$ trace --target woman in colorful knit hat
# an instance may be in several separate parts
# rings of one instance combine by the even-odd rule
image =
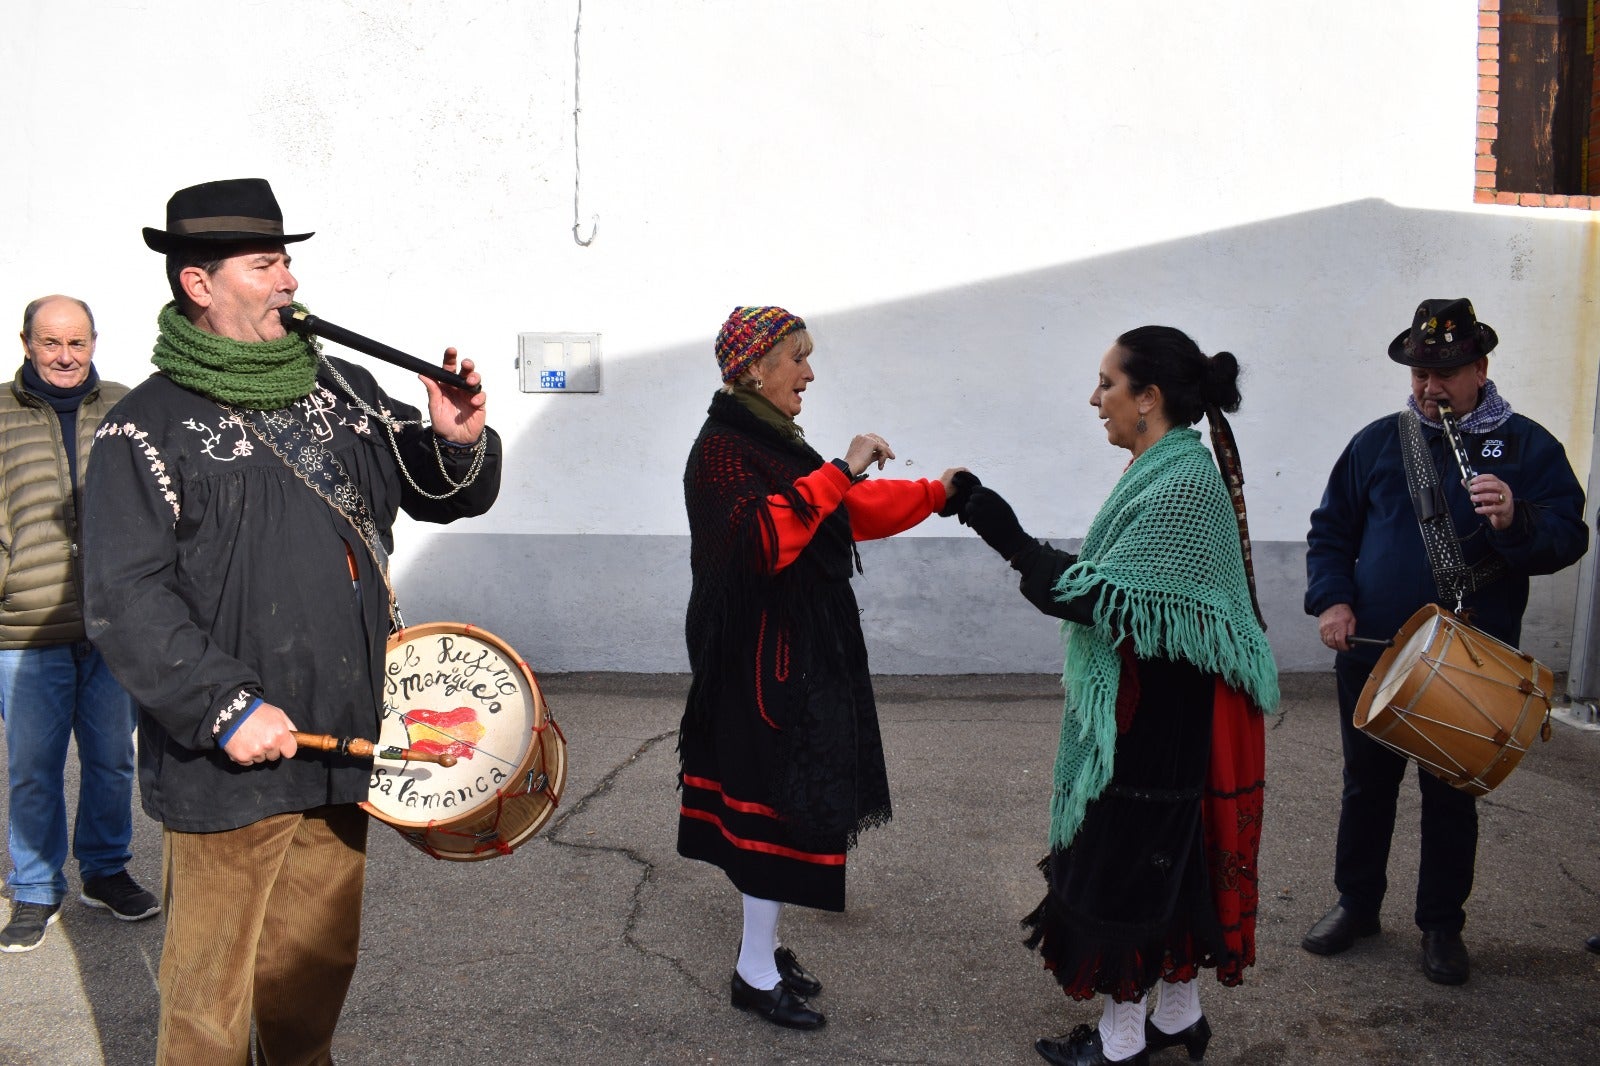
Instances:
[[[846,856],[860,832],[890,819],[890,796],[866,653],[850,576],[861,567],[853,542],[886,537],[908,529],[952,502],[951,470],[936,481],[865,478],[896,455],[884,438],[870,432],[854,436],[842,457],[828,461],[809,444],[796,421],[810,382],[813,344],[804,320],[778,307],[737,307],[723,325],[714,345],[722,382],[688,458],[685,479],[693,581],[685,628],[693,677],[681,730],[679,854],[719,866],[743,897],[743,935],[731,986],[732,1004],[784,1027],[815,1030],[827,1019],[808,1003],[823,987],[778,940],[777,926],[783,903],[840,912],[844,909]]]
[[[1238,363],[1229,352],[1206,357],[1189,337],[1172,327],[1147,326],[1124,333],[1102,359],[1091,399],[1111,443],[1131,452],[1133,458],[1091,524],[1077,556],[1029,538],[1003,497],[960,476],[967,495],[959,515],[1021,574],[1021,592],[1042,611],[1064,620],[1066,701],[1055,771],[1046,898],[1026,920],[1031,939],[1069,998],[1105,998],[1100,1023],[1035,1043],[1044,1059],[1056,1064],[1147,1063],[1150,1050],[1183,1044],[1195,1061],[1202,1057],[1212,1031],[1200,1008],[1195,980],[1200,967],[1214,968],[1223,985],[1236,985],[1253,961],[1264,765],[1263,713],[1276,711],[1279,681],[1255,597],[1240,471],[1232,434],[1222,412],[1239,408]],[[1206,417],[1217,462],[1191,426]],[[1146,1017],[1146,994],[1160,981],[1158,1004]]]

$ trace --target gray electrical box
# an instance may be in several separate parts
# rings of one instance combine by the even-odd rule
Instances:
[[[553,332],[530,332],[518,334],[518,362],[521,390],[525,392],[556,393],[598,393],[601,352],[601,335],[597,333]]]

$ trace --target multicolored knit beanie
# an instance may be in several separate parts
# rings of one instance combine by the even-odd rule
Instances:
[[[755,361],[770,351],[781,340],[790,334],[807,328],[804,320],[779,307],[772,306],[752,307],[736,307],[722,326],[716,340],[715,351],[723,382],[730,385]]]

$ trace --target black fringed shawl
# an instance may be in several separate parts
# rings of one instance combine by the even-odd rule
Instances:
[[[773,575],[767,562],[778,553],[770,496],[779,496],[804,520],[816,513],[794,486],[797,479],[818,469],[826,461],[802,440],[790,440],[752,414],[732,394],[716,393],[685,470],[685,496],[691,534],[692,587],[686,619],[686,638],[693,677],[683,721],[683,734],[715,735],[719,758],[750,758],[763,765],[772,793],[767,799],[801,840],[852,843],[858,830],[889,819],[888,789],[857,606],[848,581],[858,567],[847,509],[842,505],[820,521],[809,544],[790,565]]]

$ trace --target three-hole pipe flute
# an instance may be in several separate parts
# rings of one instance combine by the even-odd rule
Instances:
[[[278,314],[285,328],[299,333],[319,336],[362,353],[394,364],[470,393],[477,393],[482,390],[479,384],[469,384],[463,376],[408,354],[291,306],[278,308]]]

